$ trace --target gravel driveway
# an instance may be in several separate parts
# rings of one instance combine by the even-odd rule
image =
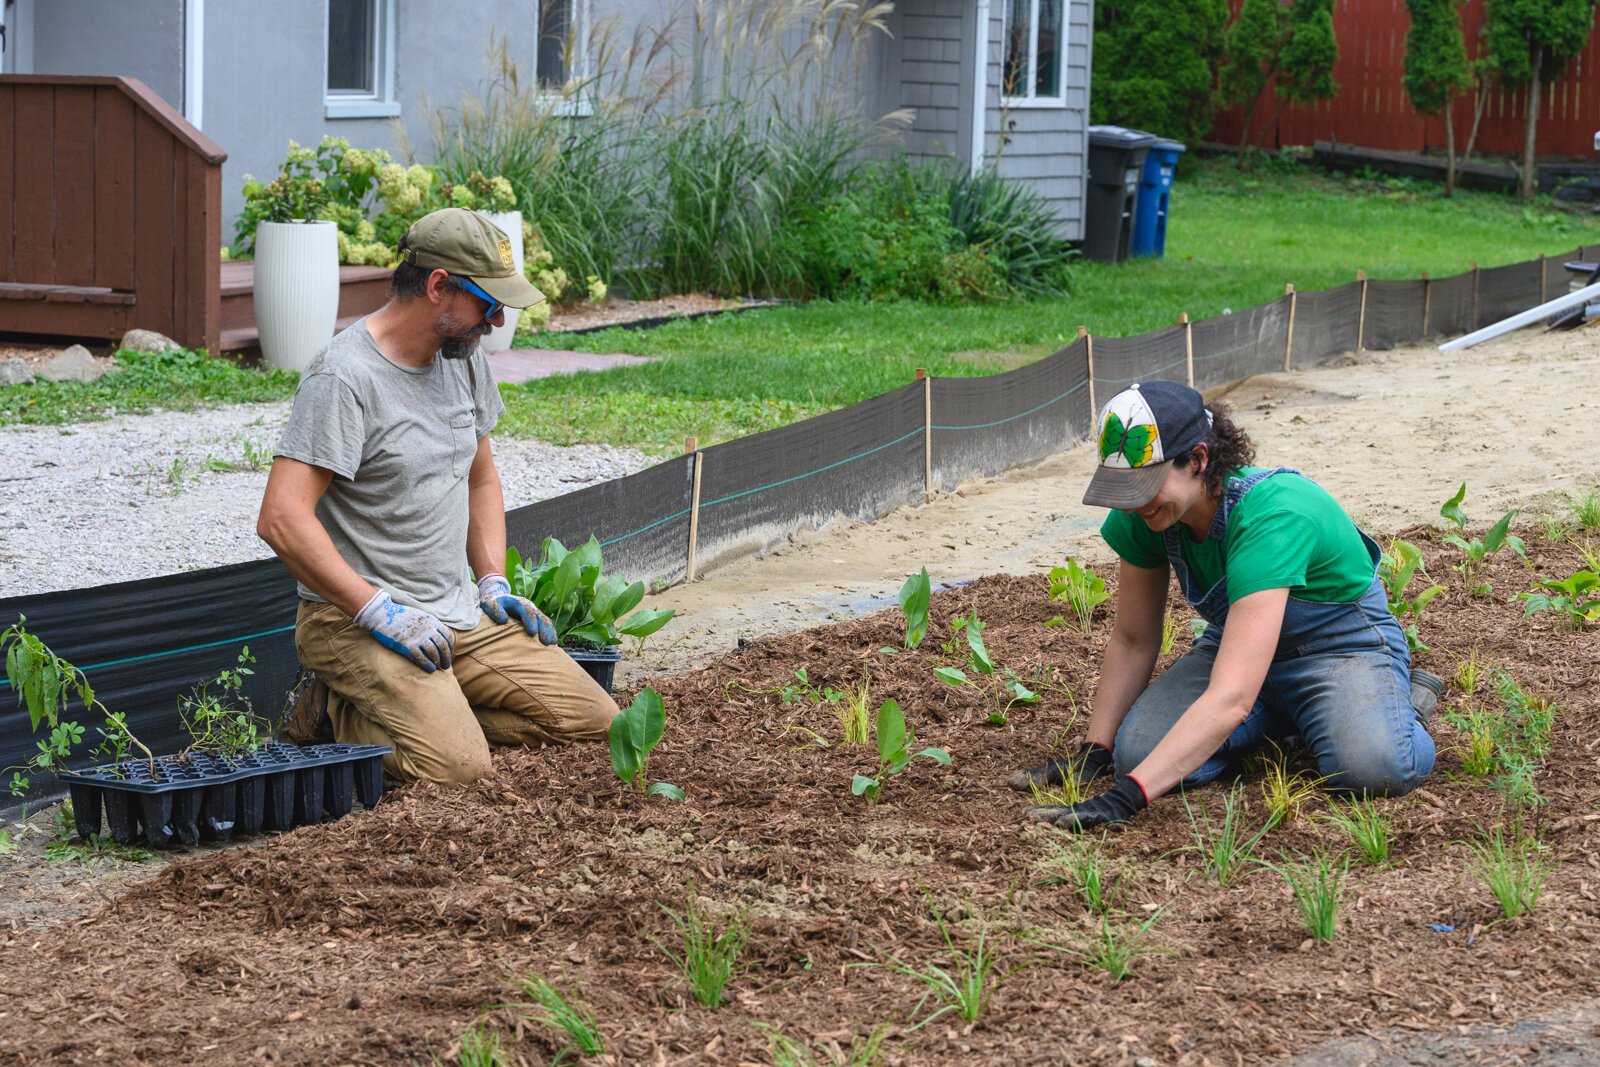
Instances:
[[[0,429],[0,598],[133,580],[265,558],[272,553],[255,535],[255,521],[274,445],[288,417],[289,402],[235,405],[191,412],[163,412],[62,426]],[[652,461],[640,452],[603,446],[558,447],[527,440],[496,437],[494,444],[508,507],[516,507],[637,471]]]

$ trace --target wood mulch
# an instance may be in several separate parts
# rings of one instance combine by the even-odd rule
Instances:
[[[1439,766],[1423,790],[1381,804],[1395,823],[1394,863],[1353,871],[1334,942],[1309,942],[1284,879],[1262,870],[1223,890],[1199,872],[1183,803],[1166,797],[1104,845],[1121,879],[1116,905],[1139,921],[1162,909],[1149,956],[1123,982],[1032,943],[1080,941],[1097,929],[1074,890],[1049,879],[1040,865],[1068,835],[1021,820],[1026,801],[1003,785],[1011,768],[1038,762],[1090,695],[1109,624],[1102,615],[1090,636],[1043,624],[1064,606],[1047,602],[1042,577],[993,577],[934,595],[933,625],[920,651],[884,654],[902,638],[899,612],[752,642],[701,670],[654,679],[670,718],[649,775],[686,788],[686,803],[644,797],[617,784],[602,746],[498,753],[496,777],[455,793],[421,785],[395,790],[378,808],[264,843],[181,859],[81,920],[52,929],[0,932],[0,1061],[12,1063],[411,1063],[454,1054],[460,1033],[481,1017],[515,1041],[511,1063],[547,1063],[565,1042],[515,1009],[511,978],[533,970],[583,994],[608,1042],[607,1064],[772,1063],[762,1023],[822,1047],[891,1023],[885,1064],[1229,1064],[1273,1062],[1332,1038],[1397,1029],[1451,1034],[1553,1012],[1599,992],[1600,868],[1600,635],[1560,631],[1548,614],[1528,620],[1506,598],[1536,575],[1567,575],[1578,563],[1571,545],[1530,541],[1531,571],[1505,553],[1488,567],[1495,594],[1470,597],[1447,565],[1454,553],[1420,531],[1432,573],[1451,588],[1423,618],[1424,665],[1449,678],[1468,649],[1560,705],[1550,756],[1536,783],[1549,802],[1530,817],[1556,866],[1533,915],[1503,922],[1460,842],[1506,819],[1498,794],[1461,774],[1457,731],[1438,717]],[[828,706],[784,703],[774,694],[803,666],[814,684],[848,688],[870,675],[872,703],[897,698],[923,743],[949,749],[953,768],[917,760],[872,807],[850,794],[851,775],[873,764],[866,748],[811,745],[801,726],[836,741],[840,727]],[[748,913],[752,937],[721,1009],[696,1007],[655,941],[677,947],[668,907],[682,911],[692,885],[716,914]],[[1043,700],[994,727],[976,695],[933,682],[930,667],[949,662],[950,616],[977,607],[996,660],[1042,682]],[[934,1006],[916,980],[881,964],[951,965],[930,905],[943,912],[959,947],[986,931],[1004,979],[976,1023],[948,1014],[915,1028]],[[1315,799],[1308,814],[1269,835],[1266,854],[1342,845]],[[1245,777],[1248,824],[1264,820],[1258,777]],[[1190,802],[1218,820],[1224,789],[1194,791]],[[1447,708],[1471,700],[1451,685]]]

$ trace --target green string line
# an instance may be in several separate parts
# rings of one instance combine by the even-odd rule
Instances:
[[[963,425],[934,425],[931,429],[939,431],[957,431],[989,428],[1030,416],[1062,400],[1088,385],[1086,381],[1080,383],[1061,394],[1029,410],[995,421],[981,424]]]
[[[291,632],[296,628],[290,625],[256,633],[188,646],[183,648],[152,653],[83,666],[78,669],[84,672],[186,653]]]

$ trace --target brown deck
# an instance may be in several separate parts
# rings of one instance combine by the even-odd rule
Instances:
[[[253,261],[223,261],[221,265],[221,351],[236,351],[256,348],[259,339],[253,304]],[[341,266],[339,270],[341,287],[335,332],[382,306],[387,297],[391,269],[365,266]]]

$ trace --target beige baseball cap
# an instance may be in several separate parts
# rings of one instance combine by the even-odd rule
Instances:
[[[452,207],[434,211],[416,221],[407,232],[403,257],[406,263],[428,270],[441,269],[468,278],[500,302],[511,308],[526,308],[543,301],[545,296],[521,274],[517,267],[509,238],[478,212]]]

